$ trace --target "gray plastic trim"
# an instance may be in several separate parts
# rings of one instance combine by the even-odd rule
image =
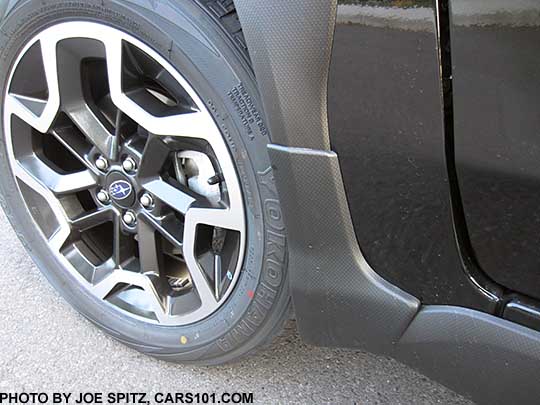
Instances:
[[[360,347],[379,352],[385,352],[397,341],[418,310],[420,304],[417,299],[384,280],[373,271],[363,256],[357,242],[348,207],[337,155],[333,152],[269,145],[268,147],[289,236],[289,255],[290,281],[299,330],[306,341],[313,344],[346,347]]]
[[[327,114],[327,85],[337,6],[337,0],[288,1],[278,0],[235,0],[235,4],[240,20],[256,76],[273,142],[279,144],[325,150],[330,150]]]
[[[430,306],[422,308],[399,341],[393,356],[441,382],[451,388],[469,396],[477,403],[494,404],[537,404],[540,400],[540,384],[538,384],[538,374],[540,370],[540,333],[505,320],[480,312],[462,308],[446,306]]]
[[[308,2],[273,0],[234,0],[256,76],[273,142],[287,146],[270,145],[269,150],[289,236],[290,283],[299,328],[303,338],[312,344],[336,346],[366,347],[373,351],[383,351],[397,340],[419,308],[419,301],[384,280],[371,269],[361,253],[355,235],[344,189],[337,155],[330,151],[327,110],[327,84],[337,9],[337,0],[316,0]]]

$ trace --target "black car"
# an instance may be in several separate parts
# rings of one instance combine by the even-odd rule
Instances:
[[[27,250],[51,283],[78,311],[115,338],[140,351],[167,361],[213,365],[237,359],[268,343],[294,315],[302,338],[310,344],[363,349],[392,356],[481,403],[538,403],[540,399],[540,10],[539,0],[86,0],[1,0],[0,59],[1,102],[0,183],[2,206]]]

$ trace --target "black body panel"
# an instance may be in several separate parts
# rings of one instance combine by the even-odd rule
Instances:
[[[427,304],[452,304],[494,312],[496,303],[487,299],[465,274],[455,241],[445,154],[445,142],[435,14],[434,8],[395,9],[395,19],[382,20],[366,19],[349,22],[348,16],[356,7],[348,6],[338,11],[338,22],[335,34],[329,88],[329,112],[331,145],[339,157],[353,221],[360,246],[370,265],[382,276]],[[424,19],[407,17],[411,11],[421,14]],[[357,6],[357,13],[367,13],[362,7]]]
[[[511,290],[540,299],[540,115],[539,111],[540,89],[540,3],[536,1],[506,2],[503,8],[500,2],[481,0],[451,0],[452,20],[451,33],[453,69],[454,133],[456,166],[470,240],[477,260],[485,272],[495,281]]]

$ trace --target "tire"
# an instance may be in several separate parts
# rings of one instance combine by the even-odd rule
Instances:
[[[94,0],[86,1],[56,1],[20,0],[7,10],[0,29],[0,80],[5,83],[1,94],[3,118],[6,113],[7,86],[19,54],[29,40],[44,30],[65,22],[89,22],[102,24],[127,34],[149,47],[179,71],[200,97],[220,131],[234,163],[244,203],[245,223],[245,252],[235,285],[227,299],[212,313],[196,322],[176,325],[165,325],[135,317],[93,294],[81,280],[65,270],[65,262],[51,252],[51,236],[45,234],[28,201],[20,190],[21,181],[14,173],[6,129],[11,121],[5,119],[0,134],[0,169],[4,175],[0,177],[1,204],[19,238],[40,269],[59,293],[83,315],[114,338],[139,351],[167,361],[213,365],[235,360],[270,341],[281,329],[289,314],[290,301],[287,278],[287,255],[285,230],[266,146],[271,140],[263,121],[257,88],[234,10],[226,1],[206,1],[201,4],[193,1]]]

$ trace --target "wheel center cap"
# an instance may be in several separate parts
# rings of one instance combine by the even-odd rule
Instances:
[[[109,193],[114,199],[119,200],[123,200],[129,197],[132,192],[132,188],[131,184],[124,180],[118,180],[114,182],[109,186]]]
[[[118,205],[124,208],[128,208],[132,206],[135,202],[135,191],[133,186],[129,178],[120,172],[111,172],[107,177],[107,190],[112,201]]]

